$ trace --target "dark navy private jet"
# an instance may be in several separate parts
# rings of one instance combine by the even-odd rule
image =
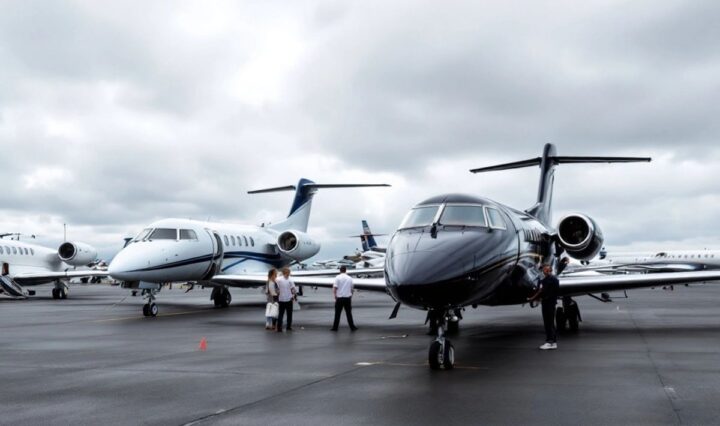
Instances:
[[[478,196],[455,194],[438,195],[421,202],[408,213],[388,244],[383,278],[356,278],[356,289],[388,292],[397,303],[391,317],[395,316],[401,304],[428,311],[428,320],[437,336],[430,346],[428,359],[431,369],[452,369],[455,361],[454,347],[444,335],[457,327],[464,307],[524,304],[535,291],[540,278],[542,265],[549,264],[557,271],[560,257],[569,256],[579,260],[587,260],[596,256],[603,246],[603,235],[597,223],[586,214],[570,214],[552,224],[552,197],[555,167],[560,164],[649,162],[651,158],[558,156],[553,144],[547,144],[541,157],[505,164],[471,170],[475,173],[540,166],[540,179],[537,200],[533,206],[523,211]],[[609,291],[654,286],[663,284],[720,281],[720,270],[638,275],[620,275],[562,276],[559,281],[562,304],[557,308],[556,319],[559,325],[577,328],[581,313],[572,297],[602,293]],[[260,285],[265,277],[248,275],[223,275],[212,278],[214,284]],[[329,288],[333,281],[330,277],[294,276],[295,283]]]

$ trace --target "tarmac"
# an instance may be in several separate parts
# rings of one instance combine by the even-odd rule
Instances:
[[[584,321],[578,334],[561,334],[558,351],[538,351],[544,339],[539,309],[516,306],[467,309],[458,335],[451,337],[456,349],[456,370],[429,371],[426,351],[432,338],[426,334],[424,312],[402,307],[397,318],[388,321],[394,302],[382,294],[359,293],[353,301],[357,332],[350,332],[343,320],[339,333],[329,331],[334,310],[329,291],[305,291],[290,334],[264,331],[264,296],[257,290],[233,290],[233,304],[227,309],[214,309],[209,300],[209,290],[163,290],[159,296],[160,316],[146,319],[141,314],[142,299],[114,286],[73,286],[68,300],[52,300],[49,287],[37,287],[38,296],[27,300],[0,299],[0,423],[16,425],[65,424],[147,424],[170,425],[199,424],[285,425],[480,424],[626,425],[720,424],[720,286],[703,285],[628,292],[629,298],[617,298],[606,304],[587,297],[577,298]]]

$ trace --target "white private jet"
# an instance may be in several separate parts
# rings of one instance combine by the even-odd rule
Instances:
[[[321,246],[307,232],[313,197],[319,188],[337,188],[390,186],[385,184],[318,184],[306,179],[301,179],[297,186],[288,186],[252,191],[252,194],[295,190],[295,197],[287,219],[282,222],[267,226],[256,226],[206,222],[182,219],[165,219],[152,223],[115,256],[108,268],[109,274],[115,279],[124,281],[123,287],[142,290],[147,302],[143,307],[143,315],[156,317],[158,310],[155,298],[163,283],[178,282],[194,282],[213,287],[211,297],[216,307],[226,307],[232,302],[228,286],[245,287],[255,287],[262,284],[241,285],[229,284],[218,284],[212,281],[214,277],[227,274],[264,276],[270,268],[278,268],[309,259],[320,251]],[[308,271],[308,275],[318,274],[318,271]]]
[[[608,253],[583,265],[573,265],[566,270],[572,272],[593,271],[606,274],[636,273],[683,272],[720,269],[720,250],[712,249],[688,249],[686,250],[677,250],[650,252],[614,253]]]
[[[16,240],[0,239],[0,263],[1,267],[0,282],[0,292],[15,298],[26,298],[35,294],[33,290],[26,289],[26,287],[50,283],[55,283],[52,293],[53,299],[66,299],[68,294],[67,280],[72,278],[95,277],[106,277],[108,272],[96,270],[79,270],[75,268],[86,266],[95,262],[98,253],[94,248],[87,244],[75,242],[65,242],[56,250],[34,244],[30,244]]]

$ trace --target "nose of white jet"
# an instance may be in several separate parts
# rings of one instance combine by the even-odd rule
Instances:
[[[125,248],[116,255],[108,266],[108,274],[114,279],[124,281],[133,281],[137,279],[136,274],[138,273],[132,272],[138,269],[138,262],[134,261],[133,256],[129,249]]]

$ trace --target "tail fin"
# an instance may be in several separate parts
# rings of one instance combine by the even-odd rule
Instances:
[[[295,230],[303,232],[307,231],[310,215],[312,200],[318,189],[325,188],[341,188],[364,187],[388,187],[391,185],[383,184],[317,184],[309,179],[301,178],[296,187],[292,185],[251,191],[247,194],[254,194],[287,191],[295,191],[295,196],[290,211],[286,220],[282,222],[272,225],[271,228],[279,231],[290,230]]]
[[[534,206],[533,206],[526,211],[545,224],[549,224],[551,220],[552,195],[554,179],[554,170],[556,165],[563,164],[596,163],[619,163],[642,162],[650,162],[652,158],[646,157],[610,157],[588,156],[557,156],[555,146],[549,143],[545,145],[542,157],[510,163],[469,170],[474,173],[515,169],[540,165],[541,172],[537,200]]]
[[[360,238],[362,246],[364,252],[371,251],[375,251],[384,252],[384,248],[379,248],[374,236],[383,236],[388,234],[376,234],[372,233],[366,220],[362,220],[363,234],[350,236],[353,238]]]

